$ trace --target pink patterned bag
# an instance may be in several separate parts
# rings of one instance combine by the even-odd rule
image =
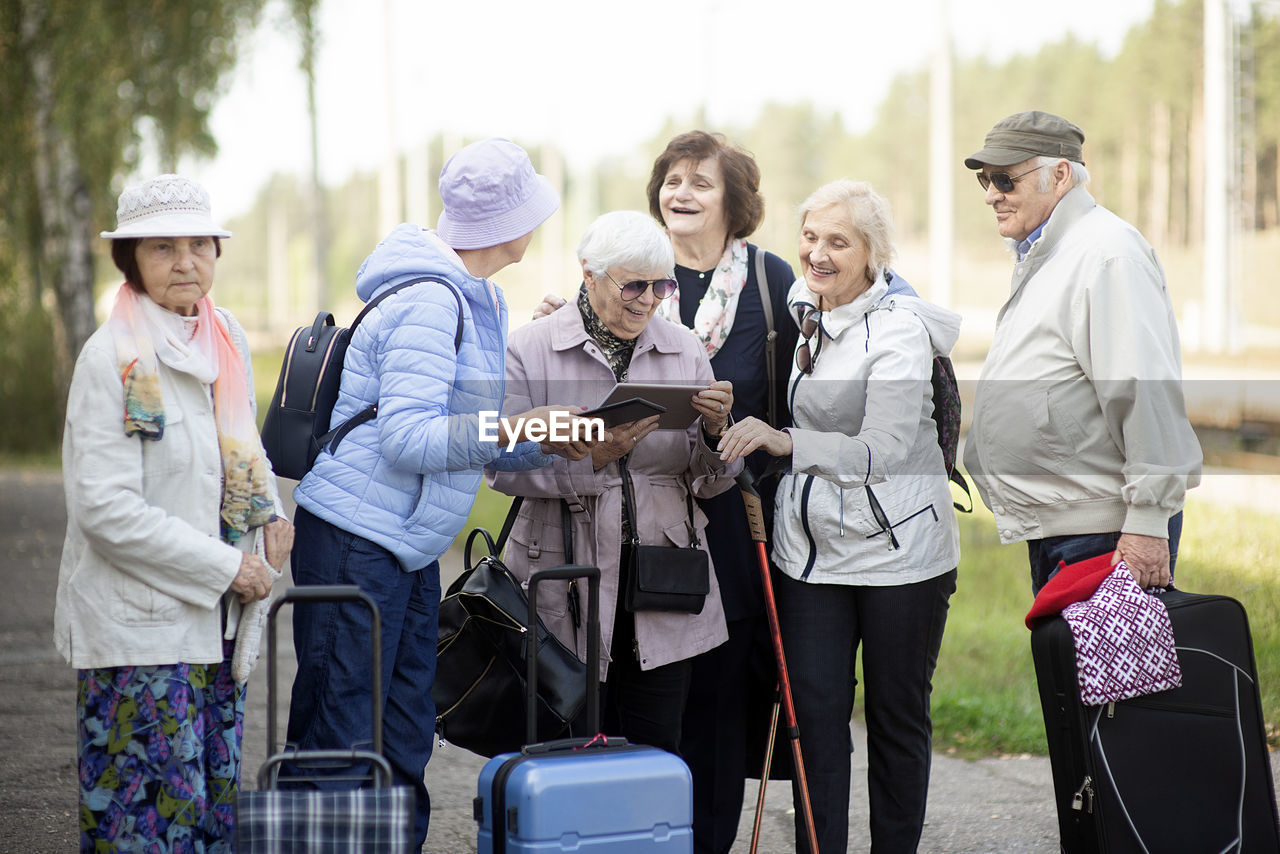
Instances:
[[[1087,705],[1100,705],[1175,688],[1182,684],[1182,674],[1175,650],[1171,623],[1165,606],[1158,595],[1145,592],[1138,587],[1126,565],[1121,560],[1089,599],[1066,606],[1061,613],[1071,629],[1076,649],[1078,679],[1082,700]]]

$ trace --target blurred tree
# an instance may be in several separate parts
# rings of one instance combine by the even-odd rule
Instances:
[[[164,169],[173,169],[181,152],[212,153],[216,147],[206,123],[222,77],[235,63],[238,37],[255,24],[264,0],[187,1],[127,0],[86,4],[72,0],[8,0],[0,6],[0,114],[6,116],[0,134],[7,156],[0,160],[0,198],[4,198],[5,265],[12,274],[0,279],[0,288],[14,288],[25,277],[33,303],[51,308],[54,376],[50,378],[61,401],[77,353],[94,328],[93,292],[96,233],[102,225],[114,223],[114,183],[136,165],[144,140],[154,148]]]
[[[1280,3],[1271,3],[1265,8],[1260,5],[1253,5],[1250,31],[1253,42],[1252,49],[1255,64],[1256,122],[1258,165],[1258,186],[1256,220],[1257,228],[1272,228],[1280,226]]]
[[[319,0],[290,0],[291,16],[297,30],[301,48],[299,64],[306,82],[311,164],[309,192],[314,271],[316,278],[316,303],[321,308],[330,305],[331,297],[326,265],[329,237],[328,221],[324,195],[320,182],[319,161],[319,139],[315,68],[319,37],[316,21]]]

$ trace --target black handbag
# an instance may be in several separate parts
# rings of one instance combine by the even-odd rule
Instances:
[[[689,547],[647,545],[640,543],[633,511],[634,503],[629,474],[624,471],[624,507],[630,530],[630,556],[623,602],[629,612],[660,611],[696,614],[701,613],[710,590],[710,567],[708,554],[701,548],[694,519],[692,497],[686,488],[686,496],[691,542]]]
[[[496,543],[484,528],[473,529],[467,540],[463,559],[468,568],[450,587],[440,605],[436,673],[432,691],[437,711],[435,729],[442,739],[486,757],[521,749],[526,740],[525,696],[527,692],[525,638],[533,630],[537,639],[537,741],[563,737],[584,706],[586,698],[586,664],[538,621],[535,628],[529,628],[529,602],[519,580],[506,568],[499,557],[522,501],[516,498]],[[472,546],[478,536],[484,540],[490,553],[471,564]]]

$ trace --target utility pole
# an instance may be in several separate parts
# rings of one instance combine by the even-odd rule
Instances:
[[[952,305],[953,216],[952,115],[952,60],[948,0],[938,0],[937,19],[938,26],[930,78],[930,176],[929,187],[930,298],[944,308]]]
[[[1233,221],[1229,203],[1233,195],[1232,181],[1234,174],[1231,143],[1233,123],[1231,72],[1233,68],[1229,30],[1228,0],[1205,0],[1204,6],[1204,243],[1203,292],[1204,313],[1201,340],[1203,349],[1210,353],[1225,353],[1231,340],[1231,240]]]
[[[385,131],[383,159],[379,172],[378,188],[379,208],[379,232],[382,237],[403,220],[400,197],[399,167],[396,144],[395,97],[395,71],[393,57],[394,38],[392,20],[392,0],[383,0],[384,28],[385,108]]]

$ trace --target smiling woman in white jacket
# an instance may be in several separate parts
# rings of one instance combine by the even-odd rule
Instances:
[[[777,491],[773,559],[782,574],[775,587],[821,854],[846,851],[850,758],[845,749],[855,693],[855,662],[861,645],[867,722],[871,834],[877,851],[915,851],[923,827],[931,750],[929,694],[959,559],[958,529],[932,411],[931,369],[934,356],[948,354],[958,335],[959,316],[911,296],[887,295],[886,273],[893,252],[888,204],[864,182],[838,181],[818,189],[801,206],[800,262],[805,276],[792,287],[788,302],[802,333],[787,394],[795,427],[780,432],[753,418],[732,426],[720,444],[721,456],[730,462],[759,448],[788,461]],[[808,849],[797,810],[797,849]]]

